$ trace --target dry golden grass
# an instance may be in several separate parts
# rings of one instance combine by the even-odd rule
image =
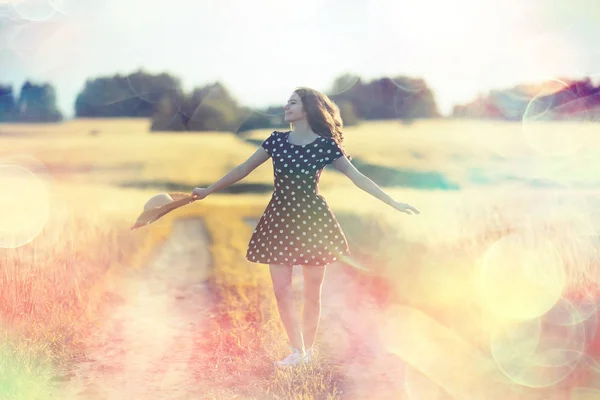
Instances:
[[[125,205],[120,213],[106,206],[112,201],[123,204],[130,194],[126,191],[116,191],[109,188],[78,188],[68,185],[55,184],[50,192],[51,210],[49,218],[42,231],[33,241],[14,249],[1,249],[0,265],[2,272],[0,280],[0,354],[0,394],[5,398],[45,398],[46,392],[54,380],[62,378],[80,354],[81,341],[89,332],[90,326],[102,316],[102,311],[117,299],[111,295],[111,289],[121,268],[135,264],[136,250],[143,248],[144,236],[131,235],[126,228],[128,222],[121,214],[128,209]]]
[[[439,174],[462,188],[483,182],[491,185],[499,181],[543,179],[567,185],[599,183],[592,171],[599,154],[598,141],[592,136],[598,124],[576,124],[564,122],[552,124],[449,120],[426,120],[407,125],[392,121],[372,122],[346,129],[346,147],[354,157],[364,162],[397,169],[406,172]],[[0,159],[35,164],[37,159],[51,175],[64,180],[80,183],[120,184],[167,183],[194,186],[212,183],[238,164],[246,160],[256,149],[256,145],[239,139],[265,140],[271,131],[267,128],[238,135],[214,132],[195,134],[166,132],[150,134],[147,130],[148,122],[144,120],[103,121],[83,120],[51,125],[0,125]],[[265,163],[243,181],[252,184],[272,184],[271,165]],[[325,168],[321,185],[323,189],[348,185],[347,179]],[[90,130],[100,131],[98,136],[88,135]]]
[[[123,118],[109,119],[80,118],[79,119],[69,120],[58,123],[48,124],[5,123],[0,125],[0,134],[13,137],[61,137],[65,136],[74,137],[84,137],[90,135],[92,131],[102,136],[109,135],[147,135],[151,124],[150,119]]]
[[[542,307],[547,305],[546,291],[535,291],[538,282],[514,272],[509,281],[498,281],[486,287],[492,294],[512,298],[512,302],[490,303],[490,297],[481,296],[480,278],[486,266],[482,261],[492,245],[506,237],[514,237],[513,249],[531,249],[531,237],[537,240],[551,240],[564,262],[565,280],[547,288],[557,289],[552,295],[575,299],[583,293],[596,295],[598,250],[584,235],[579,220],[543,215],[525,225],[519,222],[530,210],[520,208],[523,199],[548,196],[553,193],[523,193],[511,203],[500,190],[483,198],[472,193],[428,193],[400,190],[394,193],[400,198],[409,198],[421,206],[423,214],[417,218],[400,215],[388,208],[372,209],[377,203],[372,199],[356,197],[349,202],[351,191],[335,190],[327,196],[350,240],[355,262],[369,271],[354,269],[350,265],[331,267],[328,279],[343,282],[324,299],[324,307],[329,308],[338,302],[356,314],[350,317],[353,340],[330,319],[323,319],[319,335],[325,358],[314,367],[290,372],[271,372],[270,362],[286,354],[286,339],[279,323],[266,267],[247,262],[243,257],[251,230],[241,219],[258,216],[263,211],[261,205],[228,207],[226,199],[207,198],[205,206],[212,211],[205,216],[213,238],[214,273],[213,284],[218,296],[218,323],[206,349],[211,349],[209,362],[202,374],[218,382],[223,391],[214,390],[214,394],[236,393],[246,398],[263,398],[267,393],[274,398],[341,398],[344,392],[352,398],[369,395],[376,399],[405,396],[389,387],[394,377],[383,378],[369,373],[375,366],[365,367],[361,375],[337,367],[338,360],[356,367],[360,361],[343,358],[372,342],[377,330],[384,336],[385,351],[409,363],[411,367],[426,374],[425,383],[459,398],[475,386],[490,399],[508,398],[507,393],[520,388],[501,374],[490,357],[490,337],[502,317],[498,312],[510,313],[532,304]],[[559,386],[526,391],[529,396],[547,396],[559,390]],[[462,365],[454,372],[430,367],[444,359],[451,365]],[[379,323],[366,332],[359,329],[368,316]],[[410,316],[410,331],[397,321],[398,315]],[[574,371],[567,380],[561,382],[563,389],[580,378]],[[523,265],[517,267],[541,271],[552,265]],[[518,260],[505,253],[506,268]],[[486,267],[502,266],[502,258]],[[301,294],[297,286],[296,299],[301,300]],[[568,229],[576,236],[564,236]],[[220,203],[220,212],[212,206]],[[580,374],[590,371],[582,367]],[[393,334],[391,329],[405,334]]]
[[[585,183],[598,182],[590,167],[596,163],[600,154],[600,143],[595,135],[600,123],[572,123],[568,122],[542,123],[460,120],[418,120],[407,126],[394,121],[376,121],[345,128],[345,146],[352,156],[369,163],[410,171],[437,172],[463,187],[472,186],[472,177],[481,175],[492,184],[507,177],[519,179],[544,178],[567,184],[571,182]],[[267,133],[262,130],[248,133],[244,137],[260,140]],[[338,186],[338,180],[331,183]]]
[[[181,134],[150,134],[143,136],[131,135],[114,135],[107,137],[66,136],[41,138],[1,139],[3,151],[0,157],[20,160],[32,157],[43,164],[47,172],[60,179],[80,183],[118,184],[122,183],[167,182],[190,186],[211,183],[218,179],[239,163],[243,162],[254,151],[253,147],[242,142],[233,135],[213,133],[208,133],[201,136]],[[265,166],[247,179],[251,183],[265,183],[271,175]]]
[[[546,143],[533,136],[534,152],[516,124],[453,121],[419,121],[410,127],[388,122],[347,128],[347,147],[354,156],[373,163],[417,171],[438,171],[469,188],[462,191],[427,191],[386,188],[388,193],[421,209],[421,216],[402,215],[351,185],[346,178],[326,169],[321,188],[350,239],[355,260],[330,271],[332,282],[346,282],[349,286],[334,287],[322,306],[349,308],[357,313],[349,318],[353,339],[331,318],[324,318],[319,333],[325,362],[294,372],[271,372],[271,360],[285,355],[286,337],[278,320],[267,267],[250,263],[243,258],[252,229],[244,220],[260,217],[270,195],[214,195],[163,219],[148,229],[131,234],[129,228],[147,198],[157,190],[137,190],[85,184],[81,182],[116,184],[125,180],[164,180],[191,185],[213,182],[252,153],[255,147],[232,135],[212,133],[197,135],[146,134],[144,121],[106,122],[77,121],[55,126],[3,125],[0,130],[28,135],[0,137],[1,159],[23,160],[15,154],[30,154],[50,168],[55,198],[49,223],[35,241],[17,250],[2,250],[0,284],[2,329],[0,375],[0,393],[10,398],[37,398],[51,383],[53,376],[63,374],[78,353],[80,341],[111,301],[111,288],[123,269],[142,267],[152,249],[169,234],[170,220],[190,215],[203,217],[210,231],[214,270],[210,281],[218,303],[214,335],[202,341],[207,363],[196,366],[199,376],[210,376],[215,384],[214,395],[259,398],[340,398],[344,397],[399,398],[407,395],[390,383],[395,377],[376,376],[352,358],[344,370],[336,366],[349,352],[372,344],[373,334],[360,328],[367,319],[385,340],[383,351],[425,375],[424,381],[444,396],[465,393],[466,376],[430,366],[448,357],[459,364],[454,371],[471,370],[484,384],[488,378],[490,399],[506,398],[507,388],[519,387],[502,379],[490,365],[490,337],[495,323],[524,309],[535,317],[558,294],[570,299],[596,292],[598,279],[598,197],[595,192],[558,189],[533,189],[521,184],[489,185],[483,190],[467,185],[468,169],[485,169],[490,176],[548,177],[560,183],[595,182],[591,167],[581,162],[595,159],[598,147],[588,140],[594,128],[553,125],[554,136],[568,128],[575,138],[572,144]],[[564,271],[542,285],[517,271],[528,271]],[[244,182],[271,183],[271,168],[267,162]],[[509,280],[497,274],[504,265],[512,267]],[[482,284],[482,275],[495,271],[495,281]],[[247,135],[256,139],[267,138],[268,130]],[[433,351],[454,346],[453,356]],[[547,157],[540,154],[564,151],[564,157]],[[575,158],[565,156],[585,142]],[[397,324],[398,319],[411,317],[412,324]],[[92,128],[102,131],[98,137],[87,135]],[[516,252],[530,259],[529,263],[511,255]],[[540,393],[553,394],[554,386]]]

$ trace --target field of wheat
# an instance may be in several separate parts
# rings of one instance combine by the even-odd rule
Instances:
[[[188,360],[203,392],[210,398],[355,398],[462,399],[475,392],[490,399],[553,398],[591,399],[600,394],[600,346],[597,341],[598,313],[600,179],[594,174],[600,150],[597,124],[492,122],[451,120],[365,123],[345,130],[345,146],[364,175],[386,173],[391,184],[383,190],[422,211],[417,217],[401,214],[354,186],[344,175],[326,167],[319,186],[347,235],[354,255],[329,269],[324,290],[323,315],[316,342],[320,343],[320,361],[315,366],[292,372],[272,371],[271,360],[285,355],[287,338],[279,322],[267,268],[247,262],[243,256],[254,225],[269,200],[273,174],[269,160],[243,180],[244,193],[217,193],[176,211],[142,230],[129,230],[149,196],[174,189],[186,191],[211,184],[252,154],[270,130],[241,133],[149,133],[146,120],[81,120],[52,125],[0,124],[1,241],[0,308],[0,393],[3,398],[25,399],[45,398],[68,383],[73,366],[86,358],[83,343],[120,301],[119,282],[129,271],[144,268],[156,247],[170,235],[174,220],[192,217],[202,218],[210,234],[211,273],[209,281],[216,300],[210,335],[197,338],[195,352],[203,357]],[[297,298],[301,300],[301,275],[295,275]]]

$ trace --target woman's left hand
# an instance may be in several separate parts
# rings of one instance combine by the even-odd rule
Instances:
[[[392,207],[401,212],[402,212],[406,213],[410,215],[415,214],[420,214],[420,211],[418,210],[414,207],[406,203],[402,203],[397,201],[394,201],[391,205]]]

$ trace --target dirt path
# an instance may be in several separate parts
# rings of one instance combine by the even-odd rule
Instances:
[[[211,302],[208,289],[205,283],[211,263],[206,229],[201,219],[175,219],[172,233],[147,266],[126,276],[121,289],[124,302],[114,310],[91,340],[85,351],[87,359],[76,367],[75,375],[67,385],[64,399],[143,399],[147,400],[197,398],[206,390],[206,384],[194,371],[193,364],[198,362],[198,342],[211,316]]]
[[[202,375],[203,338],[207,337],[213,310],[209,289],[205,282],[210,270],[209,237],[202,219],[175,219],[172,233],[145,267],[124,277],[120,292],[123,298],[122,304],[114,309],[99,330],[90,340],[85,352],[88,359],[79,364],[74,372],[75,376],[66,385],[65,393],[54,397],[62,399],[105,400],[159,400],[214,398],[210,393],[224,393],[228,388],[211,386]],[[465,388],[479,389],[478,395],[486,391],[468,382],[460,382],[446,370],[430,371],[432,365],[457,365],[459,360],[464,363],[464,354],[450,354],[444,349],[455,349],[460,342],[447,329],[416,310],[399,308],[400,327],[404,327],[395,340],[396,355],[389,352],[380,328],[386,324],[383,310],[343,268],[336,266],[328,269],[323,289],[323,305],[320,331],[328,333],[319,337],[339,380],[339,387],[347,398],[388,397],[392,394],[406,393],[406,385],[417,385],[419,390],[435,395],[430,398],[446,399],[437,386],[422,376],[420,371],[425,371],[441,379],[450,392],[459,394],[456,398],[495,398],[488,396],[465,396]],[[300,294],[303,285],[302,268],[294,268],[293,285]],[[256,221],[246,220],[252,226]]]

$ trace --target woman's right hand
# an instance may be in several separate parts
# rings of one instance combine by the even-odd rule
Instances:
[[[204,188],[198,187],[192,190],[192,196],[194,199],[193,201],[197,200],[201,200],[208,196],[210,194],[207,188]]]

